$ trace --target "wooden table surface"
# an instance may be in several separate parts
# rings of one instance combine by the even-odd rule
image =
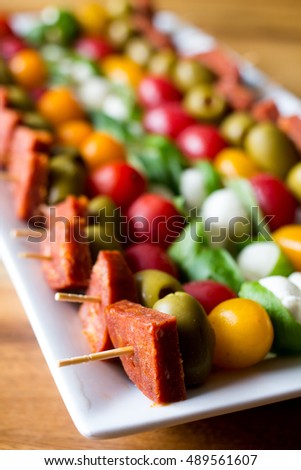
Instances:
[[[301,398],[161,430],[108,440],[88,440],[80,435],[73,424],[58,392],[18,298],[4,268],[0,265],[0,426],[0,449],[198,449],[301,449],[301,435],[299,431],[301,419]],[[185,0],[157,0],[157,7],[171,9],[199,25],[239,52],[253,57],[260,68],[301,97],[301,0],[254,0],[250,1],[232,0]],[[45,2],[35,0],[17,1],[0,0],[1,10],[30,8],[41,7]],[[69,0],[69,5],[77,3]]]

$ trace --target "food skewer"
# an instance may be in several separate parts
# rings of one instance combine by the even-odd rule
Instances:
[[[133,354],[134,350],[133,346],[123,346],[125,347],[116,348],[105,351],[78,356],[73,357],[64,359],[58,361],[58,367],[62,367],[89,362],[92,361],[105,360],[112,359],[117,357],[121,357],[123,355]]]
[[[88,288],[88,295],[67,294],[59,292],[55,295],[55,300],[84,303],[80,309],[80,316],[84,326],[84,331],[93,349],[104,348],[104,343],[98,338],[114,336],[110,330],[107,335],[107,318],[110,319],[112,331],[119,328],[120,333],[116,337],[124,339],[126,327],[121,317],[128,318],[129,322],[137,320],[137,331],[141,327],[138,317],[142,313],[141,306],[124,301],[118,305],[113,303],[123,298],[135,301],[130,297],[135,297],[135,291],[131,289],[131,281],[126,285],[126,272],[121,264],[120,272],[118,277],[118,263],[114,264],[113,258],[101,258],[103,272],[96,263],[95,271]],[[3,179],[14,182],[20,182],[21,190],[13,184],[16,193],[18,217],[27,221],[29,217],[40,212],[41,202],[45,201],[47,172],[46,163],[49,148],[52,140],[49,134],[37,131],[29,130],[23,126],[17,126],[20,120],[17,113],[12,118],[12,124],[8,126],[7,136],[14,131],[13,147],[9,146],[13,158],[9,167],[9,172],[3,174]],[[64,281],[63,288],[78,286],[69,282],[76,279],[75,271],[64,270],[62,265],[67,263],[66,253],[60,255],[59,248],[63,244],[54,242],[54,249],[50,248],[51,244],[46,239],[46,248],[42,245],[42,253],[20,253],[19,256],[26,258],[41,259],[48,282],[52,288],[56,288],[57,283]],[[126,354],[133,354],[134,346],[127,346],[119,348],[61,360],[59,366],[110,358],[112,353],[128,348],[131,349],[124,353],[127,361]],[[231,105],[235,108],[236,98],[242,95],[236,91],[247,91],[241,85],[224,80],[227,87],[223,90],[227,95]],[[208,65],[223,64],[222,57],[217,55],[218,51],[213,51],[204,54],[208,61]],[[26,161],[23,167],[25,179],[21,171],[21,178],[17,179],[18,172],[10,174],[11,168],[17,170],[21,165],[20,157],[25,153]],[[36,232],[16,230],[11,234],[16,237],[29,236],[40,236]],[[42,198],[38,192],[32,194],[32,189],[38,185],[41,191]],[[253,96],[248,92],[246,98],[251,107]],[[81,270],[81,265],[76,258],[75,268]],[[216,71],[219,76],[224,77],[220,67]],[[76,249],[67,253],[70,257],[76,253]],[[141,350],[141,358],[147,359]],[[34,179],[30,171],[33,168]],[[27,202],[34,196],[34,201]],[[139,384],[142,379],[136,378]],[[36,178],[39,174],[43,178]],[[137,343],[142,342],[137,338]],[[141,367],[144,365],[141,359]],[[109,309],[107,314],[105,308]],[[130,368],[131,364],[125,366]],[[154,360],[153,356],[149,360]]]
[[[68,358],[58,361],[58,366],[62,367],[92,361],[110,359],[116,357],[120,357],[124,369],[130,380],[151,400],[159,404],[170,403],[186,399],[186,391],[184,379],[183,362],[181,357],[176,317],[143,306],[127,300],[121,300],[107,306],[104,310],[108,330],[114,349],[81,356]]]

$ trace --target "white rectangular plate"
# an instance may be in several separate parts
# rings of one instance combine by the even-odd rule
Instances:
[[[1,256],[17,291],[55,381],[67,408],[79,432],[90,438],[111,438],[178,424],[249,408],[301,396],[301,357],[276,358],[268,359],[255,367],[237,372],[214,372],[205,385],[189,391],[187,400],[167,406],[154,406],[128,379],[118,361],[91,363],[60,369],[56,366],[58,359],[87,353],[90,349],[82,332],[75,305],[54,302],[54,293],[50,290],[43,277],[39,260],[19,259],[18,252],[35,250],[37,246],[24,240],[11,238],[10,230],[25,226],[15,218],[11,205],[10,182],[0,181],[0,207],[1,221],[0,228]],[[253,67],[243,63],[243,74],[246,80],[260,88],[263,96],[274,97],[283,114],[301,113],[301,105],[299,100],[278,86],[269,82],[267,78]],[[189,32],[188,25],[177,22],[177,34],[184,34],[195,34],[194,28]],[[176,21],[176,16],[168,13],[170,21]],[[165,11],[165,21],[169,19]]]

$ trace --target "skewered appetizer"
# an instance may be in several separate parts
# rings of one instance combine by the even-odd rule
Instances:
[[[210,376],[212,366],[231,369],[251,366],[264,359],[270,351],[280,354],[301,353],[301,302],[300,285],[301,235],[298,216],[301,200],[301,116],[282,116],[275,101],[261,99],[243,80],[235,59],[218,44],[205,52],[187,56],[179,52],[172,36],[159,30],[154,21],[154,9],[148,1],[126,1],[101,4],[84,3],[76,12],[50,7],[34,18],[19,25],[8,18],[2,20],[0,55],[0,162],[3,179],[10,181],[7,194],[14,199],[16,217],[28,224],[30,230],[22,234],[40,237],[40,252],[32,255],[40,259],[46,282],[57,294],[58,299],[82,302],[78,314],[92,352],[87,361],[111,348],[123,349],[121,361],[128,376],[144,394],[158,404],[185,399],[185,387],[200,385]]]

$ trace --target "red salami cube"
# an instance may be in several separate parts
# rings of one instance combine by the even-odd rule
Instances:
[[[50,227],[57,221],[60,219],[64,220],[65,219],[71,222],[80,221],[84,225],[86,224],[87,214],[88,199],[84,196],[77,197],[73,195],[68,195],[65,200],[53,206],[48,206],[44,208],[43,212],[47,220],[47,225]]]
[[[102,300],[99,302],[84,302],[80,308],[79,315],[83,325],[83,330],[89,342],[93,352],[102,351],[111,347],[111,343],[107,328],[104,312],[106,306],[123,299],[127,299],[133,301],[137,301],[137,291],[134,278],[121,252],[120,251],[100,251],[96,262],[93,267],[88,289],[86,295],[97,296]]]
[[[16,210],[16,214],[19,219],[28,221],[31,217],[40,213],[39,206],[44,203],[47,193],[48,165],[48,156],[44,154],[35,152],[24,152],[16,154],[9,164],[9,173],[12,179],[12,185]]]
[[[226,78],[227,79],[222,79],[216,83],[215,87],[217,92],[221,94],[227,101],[230,106],[234,109],[238,111],[249,110],[256,99],[256,95],[253,90],[242,84],[234,80]]]
[[[277,122],[278,119],[280,114],[277,106],[273,100],[264,100],[266,101],[261,101],[257,102],[252,106],[251,113],[255,120],[260,121],[268,121]]]
[[[18,126],[13,134],[10,149],[11,154],[17,153],[25,151],[29,151],[46,152],[49,148],[53,140],[53,136],[47,131],[34,129],[23,126]]]
[[[0,167],[6,167],[8,159],[9,151],[10,146],[12,137],[15,129],[17,125],[20,120],[20,116],[18,112],[12,109],[1,108],[1,89],[0,92]]]
[[[183,367],[179,349],[176,318],[131,302],[124,300],[107,307],[105,311],[109,333],[113,344],[115,348],[127,346],[133,346],[134,352],[130,355],[124,355],[120,358],[125,371],[134,384],[150,399],[156,403],[163,404],[183,400],[186,396],[184,381]]]
[[[42,261],[42,268],[46,279],[50,287],[54,290],[68,290],[83,289],[87,287],[92,266],[89,244],[84,236],[82,227],[80,223],[72,223],[68,222],[58,222],[48,231],[47,238],[42,243],[42,254],[49,257],[49,260]]]

